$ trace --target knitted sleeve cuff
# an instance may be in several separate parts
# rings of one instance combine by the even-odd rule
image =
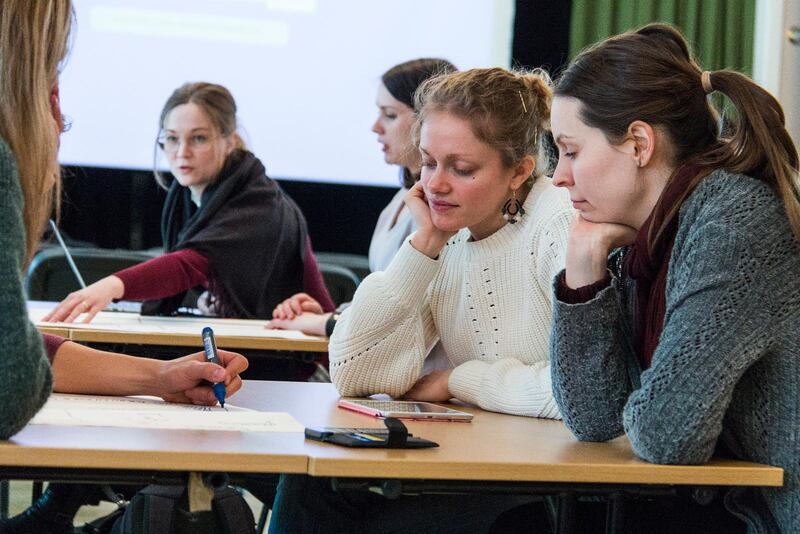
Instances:
[[[602,279],[588,285],[573,289],[567,286],[565,279],[565,270],[563,270],[557,275],[556,284],[556,296],[559,301],[568,304],[581,304],[592,300],[602,290],[610,286],[611,282],[611,276],[609,272],[606,272],[606,276]]]

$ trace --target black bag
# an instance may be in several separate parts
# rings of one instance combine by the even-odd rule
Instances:
[[[231,487],[227,487],[214,491],[211,511],[197,512],[189,512],[186,486],[172,486],[150,485],[140,491],[133,497],[122,515],[116,522],[112,530],[112,534],[185,534],[255,534],[255,520],[251,509],[239,491]]]

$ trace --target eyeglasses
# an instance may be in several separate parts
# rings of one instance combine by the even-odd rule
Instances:
[[[210,149],[215,138],[204,134],[198,134],[192,135],[187,138],[181,139],[178,135],[162,134],[157,140],[158,146],[166,153],[173,154],[177,152],[182,142],[191,150],[195,152],[203,152]]]

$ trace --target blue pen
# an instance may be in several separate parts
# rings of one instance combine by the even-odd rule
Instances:
[[[202,339],[207,361],[218,365],[222,365],[219,359],[213,331],[210,327],[204,327],[202,331]],[[226,390],[224,383],[221,382],[213,384],[213,391],[223,409],[225,404]]]

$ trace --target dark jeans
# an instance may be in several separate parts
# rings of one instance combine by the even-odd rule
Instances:
[[[403,495],[396,499],[388,499],[383,496],[359,490],[333,491],[330,478],[318,478],[302,475],[283,475],[280,480],[270,523],[269,534],[290,533],[362,532],[377,533],[463,533],[475,534],[488,531],[500,513],[534,499],[531,497],[520,497],[504,495]],[[544,532],[549,532],[549,527],[545,526]]]

